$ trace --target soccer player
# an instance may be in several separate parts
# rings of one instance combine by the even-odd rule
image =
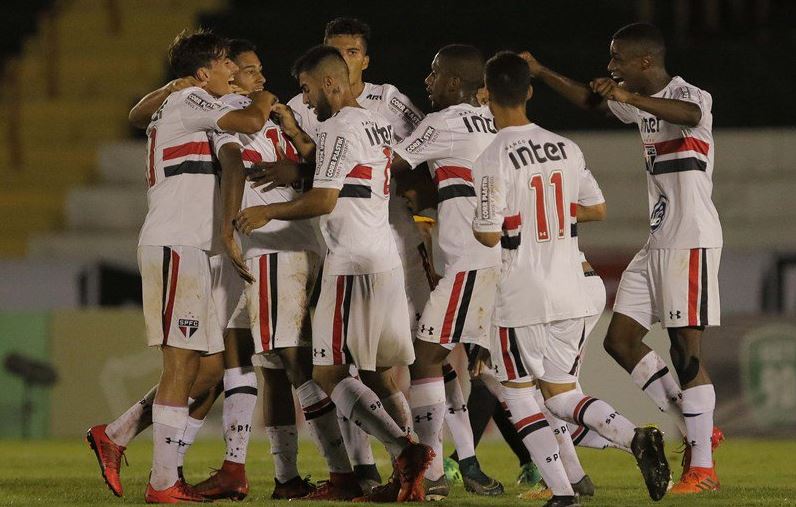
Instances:
[[[547,506],[576,505],[573,489],[558,458],[559,446],[533,395],[534,380],[543,393],[546,407],[557,417],[587,425],[611,440],[632,448],[651,497],[656,500],[665,494],[669,479],[669,469],[664,452],[662,434],[656,428],[637,428],[603,401],[577,393],[575,375],[580,343],[585,333],[585,317],[596,312],[586,296],[577,243],[572,237],[573,211],[579,195],[580,173],[585,167],[584,159],[577,145],[530,122],[526,115],[526,103],[532,94],[531,77],[527,64],[516,53],[500,52],[486,63],[485,80],[498,134],[476,162],[473,173],[479,193],[473,227],[476,238],[486,246],[502,245],[503,261],[493,319],[491,358],[506,402],[516,426],[553,494]]]
[[[394,366],[408,366],[414,359],[403,274],[397,248],[389,227],[388,212],[392,134],[390,124],[379,114],[360,107],[352,91],[345,61],[337,50],[330,46],[318,46],[309,51],[297,61],[294,69],[307,104],[315,110],[320,121],[313,188],[292,201],[243,209],[237,219],[238,229],[247,235],[273,220],[297,220],[320,216],[322,230],[328,249],[321,282],[321,290],[312,325],[313,348],[320,352],[314,356],[313,378],[331,398],[340,413],[382,442],[393,457],[400,487],[398,501],[423,500],[423,474],[434,454],[430,447],[410,441],[405,432],[387,412],[369,384],[384,392],[381,373]],[[335,499],[330,488],[322,486],[306,499]],[[365,383],[349,375],[350,364],[355,365]]]
[[[483,81],[483,57],[478,49],[464,45],[451,45],[441,48],[433,60],[425,83],[434,112],[423,119],[413,133],[395,147],[394,173],[427,163],[437,189],[438,201],[439,247],[443,257],[444,272],[424,309],[415,334],[415,362],[410,368],[412,383],[409,396],[415,431],[422,442],[434,448],[436,456],[426,474],[428,493],[437,498],[447,497],[448,487],[443,468],[442,441],[443,422],[454,416],[459,419],[449,426],[457,444],[459,467],[466,490],[484,495],[498,495],[503,493],[502,485],[482,472],[475,454],[472,432],[455,370],[449,365],[443,366],[451,350],[459,343],[474,343],[488,348],[488,330],[499,272],[500,252],[498,247],[488,248],[477,242],[470,232],[475,199],[471,170],[472,164],[496,134],[491,113],[477,102],[476,93]]]
[[[154,448],[152,469],[145,497],[148,503],[205,500],[179,477],[177,468],[178,450],[187,425],[189,393],[196,379],[202,353],[216,353],[223,349],[220,326],[211,294],[212,281],[208,253],[219,243],[213,217],[219,206],[217,177],[210,156],[207,132],[215,129],[252,133],[262,128],[275,100],[268,91],[255,94],[252,104],[244,110],[232,110],[219,102],[218,97],[229,93],[234,65],[227,56],[226,41],[211,33],[201,31],[194,33],[182,32],[169,47],[169,60],[173,70],[180,77],[193,76],[201,84],[172,94],[153,117],[148,129],[148,155],[147,173],[149,210],[140,234],[138,256],[143,285],[144,313],[149,345],[161,347],[164,367],[152,407]]]
[[[370,27],[359,19],[342,17],[328,22],[325,28],[323,43],[338,49],[347,64],[352,92],[360,106],[380,114],[389,122],[396,140],[403,139],[413,131],[424,115],[393,85],[368,83],[363,80],[363,74],[370,62],[368,51]],[[403,200],[397,196],[397,185],[392,185],[389,206],[389,219],[403,267],[412,328],[416,327],[422,309],[428,300],[431,288],[423,259],[428,255],[422,238]],[[370,489],[381,481],[366,433],[342,418],[340,425],[350,457],[363,488]],[[404,396],[399,391],[396,383],[390,380],[385,383],[389,390],[381,394],[381,401],[390,414],[405,428],[411,427],[411,415]],[[314,111],[308,108],[300,93],[288,102],[299,127],[308,135],[311,141],[317,141],[319,122]],[[304,156],[305,152],[296,134],[292,138]],[[309,146],[310,153],[315,146]]]
[[[636,23],[621,28],[612,37],[608,69],[612,78],[596,78],[588,86],[566,78],[543,66],[531,56],[527,57],[532,74],[576,105],[615,116],[622,122],[637,124],[642,138],[647,175],[650,217],[650,235],[648,241],[625,269],[618,289],[613,316],[604,343],[605,348],[661,410],[671,414],[684,434],[687,447],[681,479],[671,491],[675,494],[696,493],[719,489],[712,453],[724,436],[713,425],[715,390],[701,360],[701,338],[705,326],[717,326],[720,322],[718,274],[722,242],[722,233],[718,215],[711,198],[715,150],[712,137],[712,98],[709,93],[669,74],[665,65],[665,43],[660,31],[650,24]],[[642,341],[656,321],[666,328],[671,341],[670,354],[679,382],[674,379],[662,358]]]
[[[309,347],[308,298],[317,273],[321,250],[310,220],[272,221],[242,238],[243,256],[253,279],[246,287],[230,323],[239,337],[254,343],[254,363],[263,368],[266,381],[278,376],[276,369],[287,377],[297,393],[310,433],[327,462],[330,472],[329,484],[342,499],[359,496],[361,492],[342,441],[334,405],[326,394],[312,379],[312,353]],[[298,161],[297,152],[276,123],[269,120],[260,131],[252,135],[217,134],[211,137],[220,159],[231,149],[249,167],[258,161],[273,161],[286,157]],[[286,425],[267,425],[267,431],[275,459],[276,485],[272,499],[304,497],[312,491],[296,470],[297,433],[294,421]],[[222,191],[230,204],[225,210],[224,223],[231,225],[241,208],[292,201],[300,194],[293,187],[280,187],[263,192],[245,184],[245,175],[241,171],[234,180],[222,180]],[[247,94],[262,89],[265,82],[260,61],[252,43],[234,39],[230,44],[230,53],[239,69],[233,82]],[[269,423],[280,418],[286,407],[276,405],[275,400],[291,398],[289,385],[279,380],[272,388],[287,387],[287,392],[269,391],[274,395],[265,400],[264,412]],[[228,488],[225,483],[234,481],[233,470],[226,479],[223,472],[232,457],[228,456],[221,470],[208,481],[205,489],[202,482],[195,487],[206,496],[214,497]],[[237,108],[245,107],[250,99],[233,94],[221,99]],[[248,409],[248,425],[251,421],[253,403]],[[240,451],[245,455],[245,442],[240,442]]]

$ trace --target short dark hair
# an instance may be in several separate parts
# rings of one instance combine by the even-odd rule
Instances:
[[[227,55],[228,47],[227,40],[215,34],[211,31],[202,29],[192,32],[186,29],[177,36],[171,44],[168,51],[168,58],[171,69],[177,77],[193,76],[199,68],[210,66],[212,60],[218,59]]]
[[[489,100],[501,106],[508,107],[521,105],[526,102],[528,90],[531,83],[531,74],[527,62],[514,52],[508,51],[501,51],[487,61],[485,67],[485,80],[489,95]]]
[[[348,73],[347,64],[336,48],[326,45],[317,45],[306,52],[294,62],[292,69],[292,75],[297,79],[300,74],[304,72],[312,72],[324,61],[331,58],[341,63]]]
[[[444,60],[444,69],[461,79],[462,89],[467,92],[474,92],[483,86],[484,58],[482,52],[472,45],[456,44],[450,44],[440,49],[438,53]]]
[[[363,39],[365,52],[367,52],[371,34],[371,29],[369,25],[360,19],[351,17],[337,17],[326,24],[324,38],[325,42],[330,36],[341,35],[349,35],[358,36]]]
[[[615,32],[612,39],[630,42],[640,50],[648,54],[661,57],[665,56],[665,40],[660,30],[654,25],[647,23],[635,23],[624,26]]]
[[[256,52],[257,49],[254,43],[248,40],[244,39],[232,39],[228,41],[228,54],[229,58],[234,60],[236,58],[241,54],[245,52]]]

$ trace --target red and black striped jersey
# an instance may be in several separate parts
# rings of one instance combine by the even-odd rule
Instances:
[[[206,250],[216,250],[218,245],[216,222],[220,207],[216,169],[213,162],[208,133],[218,128],[217,121],[232,109],[200,87],[190,87],[170,95],[153,116],[147,130],[148,139],[147,156],[148,212],[140,233],[139,245],[163,246],[172,245],[190,246]]]
[[[414,132],[395,147],[395,151],[414,168],[423,162],[427,163],[438,192],[438,206],[437,210],[439,247],[442,255],[446,273],[473,270],[500,265],[500,248],[488,248],[478,242],[471,233],[472,219],[476,204],[476,194],[473,182],[472,169],[473,163],[494,138],[497,132],[492,115],[487,107],[462,103],[427,115],[420,123]]]
[[[650,221],[649,248],[675,248],[680,249],[721,247],[723,241],[719,216],[711,198],[715,150],[712,132],[712,95],[690,84],[678,76],[672,79],[667,86],[651,97],[679,100],[697,104],[702,114],[699,124],[694,127],[673,124],[630,105],[608,100],[609,109],[617,118],[625,123],[637,123],[641,135],[647,174]]]

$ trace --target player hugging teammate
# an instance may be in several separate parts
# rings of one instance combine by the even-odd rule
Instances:
[[[675,415],[686,438],[685,470],[672,492],[686,494],[719,488],[711,453],[722,437],[711,421],[716,397],[699,355],[703,327],[719,323],[717,274],[722,232],[710,198],[713,158],[711,95],[665,72],[663,39],[652,25],[627,25],[611,41],[610,76],[582,85],[545,68],[528,53],[500,52],[487,61],[474,46],[453,43],[438,50],[425,83],[432,111],[427,117],[392,85],[365,83],[370,28],[359,20],[341,17],[328,23],[322,43],[298,58],[292,71],[302,92],[283,106],[268,92],[258,49],[245,40],[225,40],[209,32],[181,33],[169,49],[170,63],[178,79],[144,97],[130,112],[130,122],[148,130],[148,210],[138,249],[148,341],[164,354],[160,383],[111,424],[92,426],[86,434],[108,488],[121,497],[120,463],[127,445],[141,430],[153,425],[154,459],[145,497],[148,503],[208,502],[218,498],[242,499],[250,492],[245,467],[255,403],[260,391],[275,470],[273,499],[392,501],[444,500],[457,476],[471,494],[502,495],[503,485],[483,472],[474,447],[492,413],[506,421],[501,430],[524,465],[532,460],[545,482],[524,495],[554,507],[579,505],[579,497],[595,495],[595,487],[578,460],[575,445],[622,448],[634,456],[652,500],[662,499],[671,483],[660,430],[634,425],[603,400],[584,394],[578,380],[584,344],[606,304],[604,285],[578,249],[577,224],[605,218],[605,201],[578,145],[533,123],[525,114],[535,77],[578,105],[605,111],[641,129],[650,191],[651,237],[623,274],[605,347],[661,409]],[[214,401],[222,393],[226,451],[221,468],[194,487],[183,480],[182,461]],[[294,392],[310,433],[329,470],[329,479],[315,485],[298,472]],[[402,196],[411,196],[415,212],[436,207],[441,274],[434,273],[429,252]],[[645,332],[658,320],[668,329],[677,382],[660,357],[642,342]],[[474,389],[466,402],[448,356],[460,343],[466,347]],[[380,440],[391,456],[392,474],[382,485],[368,437]],[[456,446],[456,460],[442,460],[443,423],[448,425]],[[403,369],[411,378],[408,400],[395,381]],[[491,408],[480,415],[467,408],[485,403]],[[254,367],[260,367],[265,384],[259,389]]]

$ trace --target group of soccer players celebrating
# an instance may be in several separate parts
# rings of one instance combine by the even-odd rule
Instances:
[[[712,453],[723,436],[713,425],[714,391],[699,355],[703,327],[719,324],[718,270],[722,239],[718,216],[711,200],[713,158],[711,95],[666,72],[664,42],[657,28],[647,24],[631,24],[613,34],[608,77],[582,85],[543,66],[529,53],[500,52],[486,60],[475,46],[454,43],[438,50],[425,81],[432,111],[426,116],[392,85],[365,83],[370,27],[355,18],[338,18],[328,23],[322,43],[298,58],[292,71],[302,92],[284,105],[267,90],[257,49],[246,40],[227,40],[207,31],[180,33],[169,49],[169,62],[178,79],[144,97],[129,114],[132,125],[147,129],[148,212],[140,236],[138,255],[148,342],[162,351],[163,370],[159,383],[114,422],[91,427],[86,435],[108,487],[121,497],[120,465],[126,446],[146,427],[153,426],[153,461],[145,498],[150,503],[206,502],[221,498],[242,499],[249,493],[245,464],[257,393],[263,393],[264,418],[275,471],[273,499],[396,501],[441,500],[450,493],[442,451],[443,423],[448,425],[456,445],[456,463],[467,491],[482,495],[503,495],[503,486],[480,469],[463,393],[447,357],[461,343],[467,350],[470,377],[495,398],[511,423],[508,437],[526,448],[544,482],[525,496],[547,501],[546,506],[572,506],[596,492],[573,447],[622,448],[635,458],[651,498],[719,489]],[[605,308],[605,287],[578,247],[577,223],[605,219],[605,199],[577,144],[530,121],[525,113],[534,77],[582,108],[599,110],[640,128],[646,162],[651,216],[650,238],[623,274],[604,347],[661,410],[671,414],[684,434],[684,472],[673,488],[661,431],[631,423],[606,402],[583,393],[578,380],[584,343]],[[182,460],[217,397],[222,393],[225,454],[221,468],[196,486],[185,483]],[[297,470],[298,447],[293,392],[298,399],[308,431],[328,467],[329,480],[314,485]],[[411,214],[435,207],[440,274],[434,272],[431,250]],[[642,342],[655,321],[668,330],[676,380],[661,357]],[[382,442],[392,459],[393,473],[382,485],[368,436]],[[397,387],[396,374],[407,367],[412,382],[407,396]],[[259,390],[255,369],[260,368],[265,383]]]

